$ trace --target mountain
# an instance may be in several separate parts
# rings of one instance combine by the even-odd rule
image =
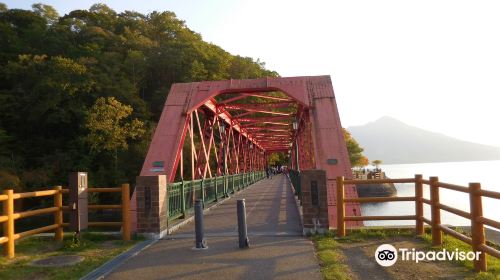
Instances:
[[[370,160],[380,159],[386,164],[418,163],[437,162],[466,161],[495,160],[500,160],[500,148],[460,140],[441,134],[408,125],[396,119],[389,117],[382,117],[376,121],[364,125],[348,127],[348,130],[364,149],[364,153]]]

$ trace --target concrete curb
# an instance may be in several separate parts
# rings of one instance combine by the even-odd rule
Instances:
[[[288,174],[286,174],[286,178],[287,178],[291,188],[293,192],[293,195],[297,209],[299,213],[300,221],[302,228],[304,224],[303,221],[303,213],[302,208],[300,202],[300,201],[296,195],[295,194],[295,188],[294,188],[292,183]],[[306,234],[303,230],[303,235],[306,236]]]
[[[122,264],[127,260],[135,256],[150,246],[157,242],[157,240],[146,240],[137,244],[128,250],[115,257],[94,270],[89,273],[79,280],[87,280],[102,279]]]

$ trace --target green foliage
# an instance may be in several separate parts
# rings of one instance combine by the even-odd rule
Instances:
[[[12,138],[7,135],[6,131],[0,128],[0,157],[7,156],[8,156],[10,148]]]
[[[362,154],[363,150],[364,149],[359,146],[359,144],[345,128],[343,128],[344,138],[345,139],[348,152],[350,161],[352,166],[364,166],[368,164],[368,159]]]
[[[19,178],[19,177],[12,173],[5,170],[0,170],[0,190],[2,191],[8,189],[14,189],[15,192],[21,190],[21,182]]]
[[[32,8],[35,13],[40,16],[46,19],[48,24],[53,24],[58,21],[59,15],[55,9],[51,6],[40,3],[32,4]]]
[[[92,151],[96,152],[107,151],[115,151],[119,149],[127,149],[128,145],[127,140],[140,138],[145,132],[144,123],[136,119],[126,121],[126,118],[130,116],[133,110],[130,106],[124,105],[113,97],[106,98],[100,97],[92,107],[87,118],[86,128],[91,132],[86,136]]]
[[[170,11],[143,14],[132,11],[118,13],[104,4],[95,4],[87,10],[74,10],[61,17],[53,7],[39,3],[33,4],[32,10],[10,9],[0,2],[0,169],[20,179],[19,186],[27,190],[67,183],[67,172],[78,170],[89,171],[90,185],[115,186],[124,182],[132,182],[139,171],[148,147],[155,124],[159,117],[169,89],[172,83],[237,78],[254,78],[278,75],[264,68],[264,64],[251,58],[232,55],[217,46],[202,40],[201,35],[192,31]]]
[[[285,165],[287,164],[287,157],[284,153],[278,152],[272,152],[268,157],[268,163],[270,166]]]

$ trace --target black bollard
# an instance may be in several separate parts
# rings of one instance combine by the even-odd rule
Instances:
[[[196,249],[206,249],[207,247],[206,242],[204,239],[204,235],[203,214],[203,205],[202,200],[198,199],[195,202],[195,223],[196,245]]]
[[[239,248],[248,248],[249,246],[249,240],[247,235],[247,231],[246,214],[245,199],[239,199],[241,200],[237,200],[237,212],[238,222],[239,244]]]

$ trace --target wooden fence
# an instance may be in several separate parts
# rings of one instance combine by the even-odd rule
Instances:
[[[0,218],[0,223],[3,223],[3,237],[0,237],[0,244],[3,244],[3,251],[5,256],[12,259],[15,255],[15,240],[19,239],[43,232],[54,231],[55,241],[63,241],[63,228],[70,225],[63,222],[63,211],[70,211],[69,206],[63,206],[63,194],[69,193],[69,189],[64,189],[59,185],[52,190],[47,190],[22,193],[15,193],[10,189],[5,191],[0,197],[0,201],[3,205],[3,212]],[[88,192],[122,192],[122,203],[119,205],[89,205],[89,209],[122,209],[122,222],[89,222],[89,226],[122,226],[122,236],[124,240],[130,240],[130,221],[129,217],[130,199],[130,189],[128,184],[124,184],[119,188],[89,188]],[[54,216],[54,224],[18,233],[15,232],[15,220],[28,217],[52,213]],[[54,203],[53,207],[45,208],[15,213],[14,209],[14,201],[20,199],[38,197],[49,197],[54,196]]]
[[[487,197],[500,200],[500,193],[481,189],[480,183],[469,183],[468,187],[440,182],[438,177],[430,177],[429,180],[424,180],[422,175],[415,175],[414,178],[367,180],[358,180],[344,179],[344,177],[337,177],[337,234],[341,237],[346,236],[345,221],[390,220],[416,220],[415,230],[417,235],[424,235],[424,223],[431,225],[432,243],[435,246],[441,246],[443,232],[452,236],[472,246],[472,250],[476,252],[481,252],[479,259],[474,261],[474,267],[476,271],[487,271],[486,253],[500,259],[500,251],[486,244],[484,224],[500,230],[500,222],[483,217],[482,197]],[[414,183],[415,187],[415,195],[406,197],[375,197],[353,198],[345,198],[344,186],[347,184],[373,184],[376,183]],[[415,201],[415,215],[383,216],[345,216],[345,203],[393,202],[394,201]],[[470,212],[468,212],[446,205],[440,203],[439,194],[440,187],[469,194],[470,206]],[[471,220],[471,237],[462,234],[452,229],[441,224],[441,219],[440,210],[444,210],[465,218]],[[424,218],[423,203],[430,205],[431,209],[431,219]],[[430,199],[423,198],[423,185],[430,185]]]

